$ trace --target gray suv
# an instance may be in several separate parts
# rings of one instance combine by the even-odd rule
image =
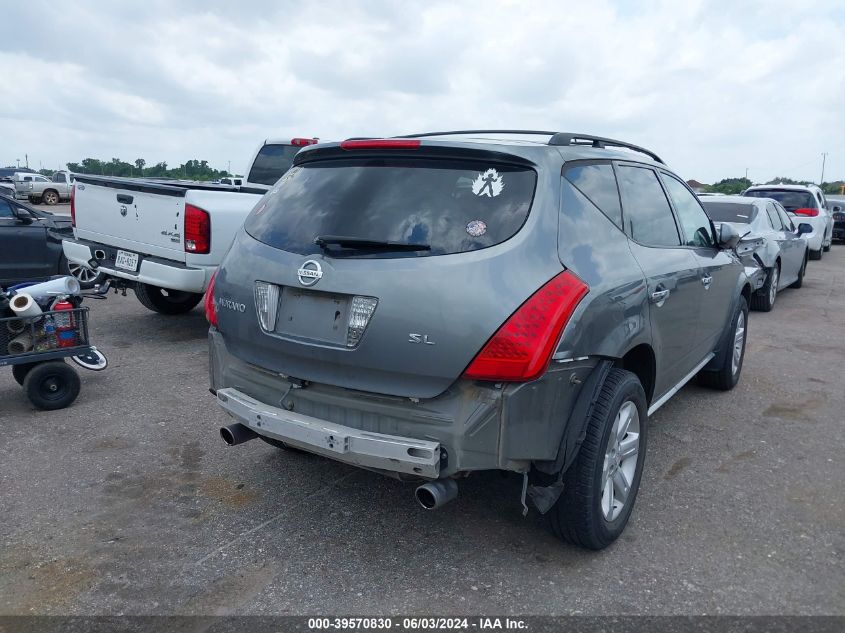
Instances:
[[[522,502],[550,515],[553,532],[565,540],[595,550],[618,538],[632,511],[643,468],[649,417],[693,377],[716,389],[731,389],[739,379],[744,355],[750,284],[734,249],[740,237],[727,222],[718,235],[695,195],[653,152],[620,141],[570,133],[477,130],[385,139],[353,139],[302,148],[290,169],[255,207],[236,237],[207,294],[212,393],[237,422],[220,430],[231,446],[258,437],[278,447],[302,450],[417,483],[416,498],[426,508],[436,508],[457,496],[459,480],[478,470],[499,469],[523,474]]]

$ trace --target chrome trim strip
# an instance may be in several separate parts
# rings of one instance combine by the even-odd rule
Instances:
[[[712,351],[688,374],[672,388],[651,405],[651,406],[648,410],[648,416],[652,415],[684,386],[688,382],[716,355]]]

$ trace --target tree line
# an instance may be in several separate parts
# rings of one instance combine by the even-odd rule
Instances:
[[[705,192],[729,194],[738,194],[754,184],[749,178],[742,177],[740,178],[727,178],[711,185],[705,186]],[[841,194],[843,185],[845,185],[845,181],[839,180],[831,182],[825,182],[820,185],[823,193],[836,195]],[[809,181],[799,181],[785,177],[779,177],[764,183],[759,184],[774,185],[782,184],[793,185],[801,185],[816,184]]]
[[[165,162],[159,162],[149,167],[144,159],[140,158],[131,163],[115,158],[107,161],[91,158],[86,158],[78,163],[68,163],[67,167],[72,173],[127,177],[170,178],[204,181],[214,180],[231,175],[225,170],[218,170],[211,167],[206,160],[193,159],[172,168]],[[49,177],[53,174],[54,170],[43,169],[38,172]]]

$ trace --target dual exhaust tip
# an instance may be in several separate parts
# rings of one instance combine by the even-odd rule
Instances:
[[[442,478],[418,486],[415,491],[415,497],[419,504],[427,510],[435,510],[458,497],[458,483],[452,478]],[[222,427],[219,431],[222,439],[228,446],[235,446],[258,437],[257,433],[247,426],[240,423],[237,423]]]

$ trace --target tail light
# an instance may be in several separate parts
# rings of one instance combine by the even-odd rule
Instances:
[[[206,319],[211,326],[216,327],[218,326],[217,312],[214,294],[217,271],[215,270],[210,279],[204,298],[204,307]]]
[[[372,149],[419,149],[421,142],[419,139],[360,139],[358,140],[346,140],[341,142],[340,147],[345,150]]]
[[[355,348],[360,342],[378,303],[378,299],[373,297],[361,296],[353,296],[347,326],[347,348]]]
[[[530,381],[540,376],[547,368],[562,331],[578,304],[589,290],[588,286],[568,270],[556,276],[537,291],[502,325],[464,372],[463,378],[490,381]]]
[[[74,184],[71,190],[70,203],[70,207],[71,223],[72,227],[76,227],[75,216],[75,199],[76,185]]]
[[[210,218],[208,213],[204,210],[186,203],[185,208],[184,235],[185,234],[184,248],[185,252],[197,254],[206,254],[210,252],[211,233]]]
[[[793,214],[808,217],[818,217],[819,213],[818,209],[812,208],[799,208],[794,211]]]
[[[291,145],[296,146],[305,146],[312,145],[318,143],[318,138],[307,138],[297,137],[290,140]]]
[[[256,309],[261,326],[264,330],[269,332],[275,330],[279,300],[279,286],[265,282],[256,280],[254,290]]]

